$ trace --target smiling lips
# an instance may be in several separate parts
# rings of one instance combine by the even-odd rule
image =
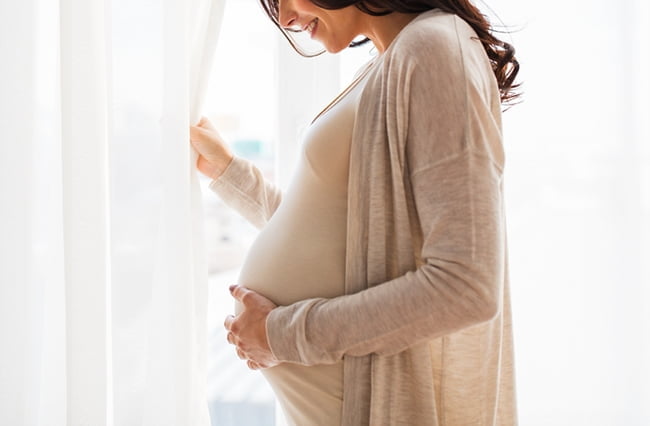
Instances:
[[[316,29],[318,24],[318,18],[313,19],[308,25],[303,28],[303,31],[305,31],[309,32],[310,36],[313,38]]]

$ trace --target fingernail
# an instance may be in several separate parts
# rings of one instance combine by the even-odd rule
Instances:
[[[229,291],[232,293],[237,286],[237,285],[234,284],[229,286]]]

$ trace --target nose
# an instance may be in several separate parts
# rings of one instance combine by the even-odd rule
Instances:
[[[280,0],[278,6],[278,20],[281,27],[287,29],[292,27],[297,21],[298,16],[295,10],[291,5],[291,0]]]

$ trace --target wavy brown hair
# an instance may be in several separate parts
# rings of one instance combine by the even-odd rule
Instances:
[[[495,31],[485,15],[468,0],[310,0],[313,4],[324,9],[340,9],[353,5],[363,12],[373,16],[384,16],[393,12],[404,13],[419,13],[434,9],[438,9],[458,16],[469,24],[477,34],[477,38],[482,44],[490,61],[500,92],[501,102],[506,105],[515,104],[519,99],[520,95],[519,90],[520,85],[515,80],[519,71],[519,64],[515,56],[515,48],[510,44],[501,40],[494,35]],[[302,55],[308,57],[284,31],[278,21],[279,9],[279,0],[260,0],[262,7],[271,19],[282,31],[296,51]],[[369,41],[367,38],[363,40],[352,42],[351,47],[359,46]]]

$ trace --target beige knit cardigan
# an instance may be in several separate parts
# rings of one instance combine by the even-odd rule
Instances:
[[[372,68],[360,98],[350,154],[345,295],[332,299],[310,299],[274,309],[266,322],[271,350],[281,361],[311,365],[344,359],[344,397],[342,418],[344,425],[516,425],[512,340],[502,180],[504,161],[501,133],[501,107],[498,89],[485,52],[470,27],[458,17],[433,10],[422,14],[406,26]],[[212,182],[210,187],[257,226],[263,226],[280,203],[280,193],[249,163],[237,157],[220,178]]]

